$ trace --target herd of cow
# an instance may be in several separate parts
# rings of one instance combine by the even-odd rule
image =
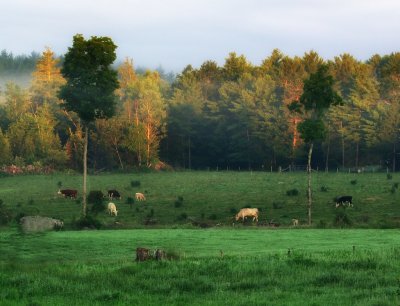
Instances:
[[[243,223],[246,218],[252,218],[252,221],[258,222],[259,211],[258,208],[242,208],[235,216],[236,221],[239,221],[241,218]],[[346,206],[351,207],[353,206],[352,201],[352,196],[341,196],[335,198],[335,207],[337,208],[341,206],[344,207]],[[77,198],[77,190],[69,189],[58,190],[58,194],[64,197],[73,198]],[[122,199],[120,194],[117,190],[113,189],[107,191],[107,196],[103,197],[108,197],[110,201],[114,199]],[[109,202],[107,208],[108,213],[111,215],[117,216],[118,211],[116,206],[113,202]],[[135,199],[139,201],[144,201],[146,199],[143,193],[135,193]],[[299,219],[292,219],[292,225],[296,227],[299,223]]]
[[[78,191],[74,189],[65,189],[61,190],[61,188],[57,193],[65,198],[67,198],[76,199],[77,197]],[[107,195],[102,197],[107,197],[111,201],[114,199],[118,199],[120,200],[122,198],[120,193],[117,190],[113,189],[107,191]],[[107,210],[110,215],[118,216],[117,215],[118,212],[115,204],[111,202],[109,202],[107,206]],[[135,193],[135,199],[139,201],[145,201],[146,199],[144,194],[137,192],[139,193]]]

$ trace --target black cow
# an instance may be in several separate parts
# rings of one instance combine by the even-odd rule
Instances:
[[[77,190],[67,189],[63,189],[65,190],[59,190],[58,193],[59,195],[63,195],[63,197],[76,198],[77,196]]]
[[[353,206],[352,201],[352,196],[339,196],[341,197],[336,197],[335,200],[336,204],[336,208],[338,208],[340,205],[345,206],[346,204],[350,207],[351,206]]]
[[[108,193],[107,193],[110,200],[113,200],[114,198],[119,199],[121,199],[121,197],[120,193],[116,190],[108,190]]]

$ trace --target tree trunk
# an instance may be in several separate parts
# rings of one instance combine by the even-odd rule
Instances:
[[[308,177],[308,190],[307,194],[308,198],[308,225],[311,226],[312,220],[312,201],[311,182],[311,175],[312,171],[311,164],[311,160],[313,148],[313,143],[311,143],[310,146],[308,156],[308,163],[307,167]]]
[[[357,141],[356,146],[356,156],[355,165],[356,169],[358,169],[359,159],[359,144]]]
[[[83,161],[83,196],[82,209],[82,213],[83,217],[86,217],[87,206],[86,201],[86,197],[87,189],[86,191],[87,183],[87,158],[88,138],[89,134],[88,132],[88,128],[86,125],[85,130],[84,148]]]
[[[188,144],[188,162],[189,170],[191,170],[191,138],[189,135]]]
[[[118,148],[117,142],[115,139],[114,144],[115,150],[118,158],[119,160],[120,166],[122,170],[124,169],[121,157],[120,156]]]
[[[344,170],[345,164],[345,157],[344,142],[343,124],[341,121],[341,133],[342,149],[342,167]]]
[[[329,161],[330,145],[330,135],[328,132],[328,139],[327,150],[326,157],[325,168],[325,172],[328,172],[329,170]]]

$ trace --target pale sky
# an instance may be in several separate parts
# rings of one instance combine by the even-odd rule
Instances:
[[[301,56],[312,49],[327,60],[344,53],[349,53],[361,60],[365,60],[377,53],[382,55],[400,51],[400,0],[219,0],[20,0],[0,0],[0,50],[5,49],[15,55],[28,54],[32,51],[42,52],[47,45],[58,55],[64,54],[72,43],[72,37],[79,32],[87,38],[91,36],[110,36],[117,46],[118,59],[132,58],[135,65],[153,69],[161,65],[167,71],[180,72],[188,63],[198,68],[205,60],[213,60],[222,66],[229,52],[243,53],[252,64],[259,65],[276,47],[289,56]]]

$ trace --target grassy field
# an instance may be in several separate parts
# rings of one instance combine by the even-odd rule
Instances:
[[[11,214],[14,221],[0,228],[0,305],[261,305],[400,305],[400,209],[399,192],[396,187],[397,176],[387,180],[386,174],[358,174],[316,173],[313,177],[314,211],[314,224],[312,228],[306,227],[306,173],[216,172],[167,172],[162,173],[106,174],[88,177],[88,190],[118,189],[122,195],[122,200],[115,200],[119,213],[117,218],[102,212],[95,217],[102,222],[104,230],[72,231],[81,211],[81,198],[75,200],[59,198],[57,194],[58,187],[80,189],[82,176],[65,174],[0,177],[0,197],[3,209]],[[16,220],[23,214],[54,217],[64,220],[65,227],[63,231],[31,234],[23,234],[18,229]],[[173,255],[173,259],[160,262],[152,261],[138,263],[134,261],[136,247],[160,248]],[[245,206],[258,207],[261,211],[259,226],[250,222],[232,227],[232,218],[237,210]],[[354,208],[335,209],[333,199],[337,195],[353,195]],[[148,201],[126,204],[127,197],[134,197],[135,192],[144,192]],[[301,227],[291,228],[291,218],[300,218]],[[337,222],[337,217],[345,213],[350,223]],[[271,228],[266,225],[272,220],[281,224],[280,228]],[[288,196],[287,191],[297,189],[298,195]],[[133,181],[140,181],[140,187],[132,187]]]
[[[300,219],[300,224],[306,224],[306,173],[233,172],[174,172],[91,175],[88,180],[88,190],[105,190],[115,188],[121,192],[123,200],[114,200],[119,212],[118,217],[109,217],[105,211],[96,217],[107,227],[115,227],[115,220],[120,228],[138,228],[150,225],[154,227],[190,226],[194,224],[231,226],[235,213],[242,207],[257,207],[261,210],[260,225],[264,225],[273,220],[283,226],[290,226],[292,218]],[[339,209],[335,209],[333,199],[337,195],[353,195],[354,208],[347,208],[345,212],[353,227],[366,228],[400,228],[400,191],[394,186],[398,186],[399,178],[395,173],[390,181],[384,173],[355,174],[337,173],[314,173],[313,178],[313,194],[314,198],[313,223],[315,227],[338,227],[347,225],[336,221]],[[13,217],[21,214],[50,216],[64,220],[67,228],[81,215],[81,198],[77,200],[64,199],[57,196],[58,184],[62,183],[62,188],[75,188],[80,192],[82,179],[80,175],[55,174],[46,176],[42,175],[7,177],[0,178],[0,198]],[[126,203],[128,197],[133,198],[136,192],[144,192],[147,198],[147,202],[135,202],[132,206]],[[295,196],[288,196],[287,191],[297,189],[299,194]],[[140,181],[140,187],[131,187],[132,181]]]
[[[12,230],[0,232],[0,305],[210,305],[393,305],[400,305],[400,247],[399,230],[344,229],[287,229],[243,228],[215,229],[150,229],[95,231],[66,231],[24,235]],[[151,261],[138,263],[134,261],[135,248],[139,246],[153,249],[160,248],[176,255],[176,259],[159,262]]]

